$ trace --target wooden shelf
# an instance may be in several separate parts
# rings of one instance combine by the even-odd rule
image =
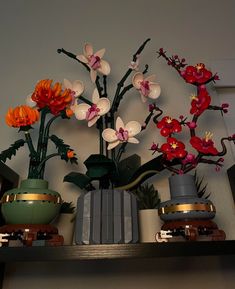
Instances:
[[[0,262],[8,263],[9,262],[18,262],[23,261],[25,262],[42,261],[46,262],[51,261],[64,261],[87,260],[110,259],[144,258],[169,257],[196,256],[227,255],[235,255],[235,241],[231,241],[195,242],[157,243],[133,244],[122,244],[100,245],[80,245],[70,246],[48,247],[4,247],[0,248]]]

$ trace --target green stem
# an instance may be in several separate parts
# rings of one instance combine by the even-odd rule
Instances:
[[[49,132],[51,124],[58,118],[62,115],[60,113],[59,115],[53,116],[47,123],[44,131],[42,145],[42,151],[40,159],[41,163],[46,157],[48,145],[49,133]],[[41,170],[40,171],[40,178],[43,178],[44,173],[45,169],[45,163]]]
[[[99,117],[101,118],[98,120],[97,126],[99,130],[99,137],[100,145],[99,143],[100,150],[100,154],[103,155],[104,153],[103,138],[102,139],[103,125],[103,117]]]
[[[118,163],[119,162],[121,157],[125,150],[125,146],[126,147],[128,143],[126,141],[124,144],[123,142],[119,150],[116,158],[116,162]]]
[[[123,87],[126,80],[131,73],[133,69],[129,68],[123,77],[118,84],[117,87],[114,98],[113,103],[111,108],[111,112],[113,112],[117,111],[118,107],[119,104],[116,104],[116,103],[118,100],[120,93],[122,87]],[[149,38],[141,45],[137,51],[133,56],[133,61],[135,61],[137,60],[137,56],[142,52],[146,45],[150,40],[150,38]],[[118,102],[120,103],[120,101]]]
[[[44,170],[45,164],[45,162],[51,158],[56,156],[60,156],[60,154],[58,153],[55,153],[51,154],[46,157],[44,157],[46,158],[42,160],[38,166],[37,169],[38,174],[42,175],[41,174],[41,170]]]
[[[37,155],[40,161],[42,152],[43,145],[44,129],[46,117],[47,113],[49,112],[47,108],[43,108],[41,111],[41,118],[40,122],[39,135],[37,147]]]
[[[25,131],[25,136],[26,142],[28,146],[30,153],[30,157],[34,157],[38,154],[37,153],[34,148],[30,133],[27,131]]]
[[[30,133],[27,131],[25,131],[25,136],[26,142],[28,146],[30,154],[29,156],[30,158],[29,166],[28,171],[28,178],[31,178],[36,177],[35,174],[35,170],[37,166],[37,153],[34,148]]]
[[[87,104],[92,105],[93,103],[84,97],[83,96],[79,96],[79,99],[83,101],[83,102]]]

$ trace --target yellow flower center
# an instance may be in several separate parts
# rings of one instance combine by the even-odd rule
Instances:
[[[207,142],[212,139],[213,135],[214,134],[210,132],[206,132],[205,135],[205,141]]]
[[[177,143],[172,143],[171,146],[174,150],[175,149],[178,147]]]
[[[198,99],[197,95],[193,94],[190,96],[191,101],[192,100],[198,100]]]
[[[169,125],[172,121],[172,117],[171,119],[170,117],[166,119],[166,121]]]
[[[205,68],[205,65],[203,63],[199,63],[195,65],[195,68],[199,71],[204,68]]]

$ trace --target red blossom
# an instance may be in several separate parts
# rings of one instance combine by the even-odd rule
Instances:
[[[206,89],[204,88],[199,88],[199,92],[198,95],[192,98],[191,107],[190,113],[195,115],[198,116],[202,114],[209,106],[211,102],[211,98]]]
[[[162,120],[157,123],[157,127],[162,130],[160,132],[162,136],[167,137],[171,135],[173,133],[179,133],[182,129],[181,125],[179,121],[168,116],[166,116],[162,118]]]
[[[72,93],[70,89],[68,89],[62,90],[62,85],[59,83],[55,83],[53,87],[52,84],[52,80],[51,80],[45,79],[47,80],[42,80],[38,82],[32,95],[32,100],[36,102],[38,107],[41,109],[45,107],[49,108],[51,113],[55,115],[59,114],[62,111],[67,108],[71,104],[72,100]]]
[[[212,72],[206,69],[204,64],[200,63],[194,66],[188,66],[183,70],[180,72],[181,76],[185,79],[186,82],[191,83],[198,85],[204,84],[212,78]]]
[[[165,143],[161,146],[161,150],[166,157],[166,159],[170,161],[176,158],[180,158],[181,159],[185,157],[187,153],[185,150],[185,145],[181,142],[174,138],[170,137],[167,138],[167,143]]]
[[[196,149],[199,153],[202,153],[206,155],[218,155],[219,151],[215,148],[214,143],[211,138],[211,136],[210,134],[206,134],[205,138],[202,138],[202,139],[196,136],[191,137],[190,144],[191,142],[192,147]]]

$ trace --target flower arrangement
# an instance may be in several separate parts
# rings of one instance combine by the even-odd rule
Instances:
[[[156,114],[160,110],[154,104],[147,116],[143,125],[135,120],[131,120],[125,124],[118,113],[118,109],[121,101],[130,89],[136,89],[144,104],[148,99],[157,99],[161,93],[160,85],[154,81],[156,75],[145,76],[148,71],[148,65],[146,65],[142,72],[139,71],[140,55],[150,39],[147,39],[139,48],[134,55],[126,72],[122,78],[118,83],[112,103],[107,90],[107,78],[111,70],[109,63],[103,58],[106,49],[102,49],[94,53],[93,48],[91,44],[85,44],[82,54],[76,55],[63,49],[58,49],[58,53],[62,53],[77,61],[87,69],[90,75],[91,81],[94,85],[94,90],[90,100],[82,94],[72,108],[77,119],[87,121],[88,127],[95,125],[99,132],[100,148],[100,153],[90,155],[84,163],[87,169],[87,173],[72,172],[63,179],[69,182],[73,182],[81,188],[87,190],[94,189],[93,181],[99,180],[100,188],[107,188],[120,186],[124,178],[126,181],[126,175],[134,174],[134,170],[130,172],[121,169],[124,160],[129,169],[128,163],[134,163],[136,158],[121,159],[124,152],[128,144],[138,144],[139,140],[135,137],[144,130],[145,130],[150,121]],[[73,87],[70,81],[65,80],[65,86],[70,89],[74,94]],[[127,85],[126,82],[132,73],[132,78]],[[137,162],[135,167],[138,167]]]
[[[57,156],[66,161],[66,162],[77,163],[77,159],[73,149],[72,149],[59,138],[55,135],[50,135],[50,128],[53,122],[58,118],[69,119],[73,114],[71,107],[74,103],[74,99],[76,94],[72,94],[70,89],[62,89],[62,85],[58,82],[52,85],[52,80],[46,79],[47,80],[42,80],[37,83],[33,93],[28,96],[26,101],[27,105],[22,105],[9,109],[6,116],[6,123],[11,127],[19,129],[19,132],[24,132],[24,139],[22,138],[13,143],[9,148],[1,152],[0,157],[0,161],[4,162],[8,159],[11,159],[16,153],[16,151],[26,144],[29,150],[29,158],[28,179],[43,179],[44,175],[45,167],[46,162],[50,159]],[[31,126],[35,124],[40,122],[38,139],[37,142],[37,147],[33,142],[30,131],[34,128]],[[48,154],[47,153],[48,144],[49,140],[54,143],[57,151],[56,153]]]
[[[154,81],[156,75],[145,76],[148,71],[148,64],[142,72],[139,71],[140,55],[150,39],[147,39],[135,53],[126,73],[118,83],[112,104],[107,91],[107,78],[111,71],[109,63],[103,59],[105,48],[94,53],[92,44],[85,44],[83,54],[76,55],[63,49],[58,49],[58,53],[62,53],[75,60],[85,67],[88,71],[95,87],[92,96],[92,101],[81,95],[78,99],[83,103],[75,103],[72,108],[77,119],[87,121],[89,127],[96,125],[99,132],[100,146],[100,153],[91,155],[84,163],[87,169],[85,175],[74,171],[66,176],[63,180],[74,183],[83,189],[93,189],[92,181],[99,180],[100,188],[106,188],[113,187],[127,189],[132,189],[136,188],[149,177],[162,170],[166,169],[176,174],[184,174],[194,169],[201,163],[214,164],[217,171],[222,166],[223,158],[227,151],[224,141],[235,141],[235,135],[221,138],[222,151],[216,148],[210,132],[206,132],[204,138],[195,134],[199,118],[208,110],[219,110],[222,114],[228,111],[228,103],[217,106],[211,104],[211,98],[206,85],[219,79],[217,74],[213,74],[202,62],[194,66],[185,64],[185,59],[181,59],[176,55],[169,57],[162,48],[158,51],[158,56],[164,58],[169,65],[173,67],[186,82],[195,86],[197,90],[196,94],[192,96],[190,112],[192,116],[190,120],[186,116],[181,116],[177,119],[167,115],[159,119],[163,112],[155,103],[149,104],[149,112],[142,126],[137,120],[132,120],[125,124],[117,114],[120,103],[123,98],[130,89],[137,89],[144,104],[149,99],[154,100],[158,98],[161,92],[160,85]],[[135,144],[140,143],[136,136],[146,128],[150,120],[154,121],[162,136],[166,138],[166,142],[161,145],[154,143],[150,149],[153,153],[161,153],[157,157],[142,165],[136,164],[136,170],[132,170],[130,179],[123,184],[122,179],[126,180],[125,176],[128,172],[120,172],[120,167],[125,160],[120,159],[128,143]],[[182,132],[183,127],[189,129],[190,135],[189,143],[196,152],[196,154],[188,151],[184,142],[179,140],[176,135]],[[66,79],[65,86],[75,93],[74,85]],[[133,73],[131,82],[126,84],[127,79]],[[78,81],[83,90],[85,87]],[[134,162],[130,157],[128,161]]]
[[[216,148],[213,140],[212,139],[213,133],[209,132],[206,132],[204,137],[199,136],[195,133],[198,126],[198,122],[200,118],[207,110],[220,111],[222,115],[228,112],[229,104],[224,103],[221,106],[211,105],[211,97],[208,92],[207,85],[219,79],[217,74],[213,75],[211,71],[207,69],[203,63],[196,64],[195,66],[185,64],[185,58],[181,59],[176,55],[168,57],[162,47],[158,52],[159,57],[163,57],[167,61],[168,65],[172,66],[187,83],[196,86],[197,91],[195,95],[192,95],[190,113],[192,116],[190,120],[184,116],[180,116],[178,120],[170,116],[164,116],[160,121],[156,120],[155,122],[158,129],[160,129],[160,134],[166,138],[166,142],[161,145],[153,143],[151,150],[162,153],[163,155],[162,163],[165,168],[170,171],[177,174],[184,174],[196,168],[201,163],[205,163],[215,165],[217,171],[219,171],[224,159],[222,158],[227,152],[224,141],[235,141],[235,135],[227,137],[223,137],[221,140],[222,150],[220,151]],[[189,129],[190,135],[189,143],[194,150],[196,150],[196,154],[187,151],[185,143],[181,142],[176,135],[182,132],[182,127]],[[176,165],[171,162],[176,161]]]
[[[99,154],[91,154],[84,162],[87,169],[86,173],[72,172],[65,177],[64,181],[73,182],[81,188],[89,190],[94,188],[93,181],[99,181],[100,188],[108,188],[113,187],[131,189],[135,188],[149,177],[158,172],[165,169],[177,174],[184,174],[194,169],[201,163],[214,164],[217,170],[222,166],[223,160],[222,156],[226,154],[225,141],[235,141],[234,135],[221,139],[222,150],[220,151],[216,148],[210,132],[206,132],[205,137],[197,136],[196,131],[200,117],[208,110],[219,110],[222,114],[228,112],[228,103],[217,106],[211,104],[211,97],[207,89],[207,84],[218,80],[218,76],[206,68],[204,64],[200,63],[194,66],[188,65],[176,55],[169,57],[162,48],[158,51],[158,56],[164,58],[169,65],[173,67],[186,82],[195,86],[197,90],[196,95],[192,95],[190,112],[192,116],[190,120],[186,116],[181,116],[177,119],[167,115],[160,118],[164,112],[153,102],[148,105],[149,111],[143,124],[135,120],[129,120],[125,125],[118,113],[120,103],[129,90],[135,89],[139,95],[144,105],[149,100],[155,100],[160,96],[161,90],[160,86],[155,80],[155,75],[146,76],[148,72],[148,64],[139,72],[140,56],[150,39],[146,39],[134,54],[126,72],[118,83],[112,102],[107,89],[107,78],[111,71],[109,63],[104,59],[105,49],[94,52],[92,44],[85,44],[83,53],[76,55],[63,49],[58,49],[58,53],[62,53],[75,60],[85,68],[89,73],[94,89],[90,100],[83,95],[85,88],[81,80],[72,81],[64,79],[64,89],[60,83],[52,84],[52,80],[43,80],[37,83],[34,92],[27,98],[27,104],[8,111],[6,121],[9,126],[17,128],[25,134],[25,139],[19,139],[6,150],[0,154],[0,160],[4,162],[12,157],[20,147],[27,143],[29,150],[29,169],[28,178],[43,178],[46,161],[56,156],[60,156],[63,160],[76,163],[77,159],[73,150],[58,137],[50,134],[51,124],[58,118],[68,119],[74,114],[77,119],[87,121],[88,127],[95,126],[99,133]],[[121,159],[128,144],[138,144],[139,140],[136,136],[145,130],[152,119],[162,135],[167,140],[161,145],[153,143],[150,150],[161,154],[141,166],[135,158]],[[197,154],[188,151],[185,143],[176,136],[182,132],[183,127],[189,129],[190,135],[189,143]],[[31,138],[30,132],[32,125],[40,121],[40,125],[37,146],[35,147]],[[57,152],[47,155],[48,140],[55,144]],[[137,168],[128,172],[128,162]],[[127,168],[126,171],[122,169],[124,161]],[[126,83],[132,74],[132,78],[127,85]],[[127,181],[126,175],[130,176]],[[49,114],[53,116],[48,119]]]

